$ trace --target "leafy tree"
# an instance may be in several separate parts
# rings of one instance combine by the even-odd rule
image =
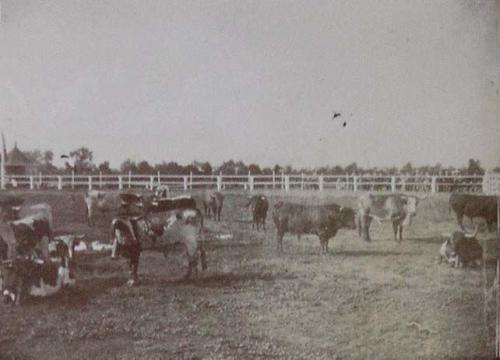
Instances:
[[[120,166],[120,171],[123,173],[127,173],[130,171],[133,173],[137,173],[137,166],[135,162],[130,159],[126,159]]]
[[[482,168],[479,160],[469,159],[468,162],[468,166],[466,171],[468,175],[483,175],[484,173],[484,169]]]
[[[104,174],[111,174],[112,172],[110,165],[108,161],[105,161],[98,165],[98,170]]]
[[[154,169],[147,161],[143,160],[137,164],[137,172],[140,174],[148,174],[146,175],[154,174]]]
[[[78,172],[88,173],[93,171],[96,168],[92,161],[93,159],[93,152],[84,146],[73,151],[69,154],[75,161],[75,171]]]
[[[414,170],[412,165],[411,162],[407,162],[401,169],[401,172],[404,174],[413,174]]]
[[[262,171],[259,165],[253,163],[248,166],[248,168],[249,172],[253,175],[258,175],[262,174]]]
[[[358,172],[358,167],[356,163],[357,162],[353,162],[345,167],[345,172],[349,174],[359,173]]]

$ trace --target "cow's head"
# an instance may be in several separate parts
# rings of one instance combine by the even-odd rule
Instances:
[[[339,213],[339,215],[340,225],[345,228],[352,229],[356,229],[356,214],[355,210],[349,207],[341,207]]]

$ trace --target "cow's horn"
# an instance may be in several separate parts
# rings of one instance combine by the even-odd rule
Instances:
[[[468,238],[475,238],[478,232],[478,228],[479,228],[477,224],[475,227],[475,229],[474,233],[470,234],[465,233],[465,237]]]
[[[81,239],[85,238],[86,235],[84,234],[77,234],[79,235],[75,235],[76,240],[77,239]]]

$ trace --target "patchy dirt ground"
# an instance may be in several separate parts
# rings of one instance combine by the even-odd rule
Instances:
[[[330,244],[330,255],[319,255],[319,241],[314,237],[303,237],[300,243],[291,234],[284,237],[285,254],[277,254],[274,230],[269,217],[267,232],[251,230],[249,213],[243,208],[248,194],[227,193],[221,225],[207,220],[207,251],[209,269],[196,280],[188,282],[181,280],[187,265],[181,254],[164,259],[162,254],[143,252],[140,269],[141,284],[133,288],[126,287],[126,265],[124,261],[112,261],[107,254],[77,254],[77,286],[51,298],[31,300],[23,307],[0,305],[0,359],[247,359],[337,359],[492,358],[495,314],[491,302],[485,303],[485,283],[490,287],[494,277],[492,269],[453,269],[436,261],[441,241],[440,234],[455,229],[456,224],[447,207],[447,195],[437,195],[424,201],[411,229],[405,231],[406,239],[400,244],[393,242],[389,225],[372,224],[373,243],[365,243],[359,240],[355,231],[342,230]],[[28,203],[47,202],[53,206],[56,232],[86,233],[88,243],[94,240],[109,241],[110,214],[99,214],[96,227],[90,229],[84,222],[84,206],[81,192],[22,192]],[[287,194],[269,193],[273,204],[278,198],[314,203],[334,200],[343,205],[354,205],[355,196],[294,192]],[[219,233],[232,233],[233,239],[219,240],[214,236]]]

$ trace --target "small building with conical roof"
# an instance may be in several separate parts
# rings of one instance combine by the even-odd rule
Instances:
[[[17,146],[16,142],[14,147],[6,156],[5,171],[7,175],[36,175],[39,170],[39,165],[30,160]]]

